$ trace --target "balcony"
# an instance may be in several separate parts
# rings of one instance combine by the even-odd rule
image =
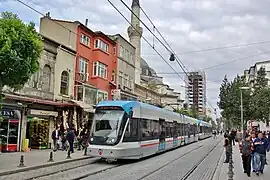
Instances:
[[[89,78],[89,73],[85,73],[77,72],[75,77],[77,82],[81,82],[82,83],[88,82]]]

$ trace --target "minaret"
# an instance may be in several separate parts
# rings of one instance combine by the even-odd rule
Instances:
[[[141,57],[141,39],[143,30],[140,26],[140,20],[137,18],[140,18],[140,9],[139,0],[134,0],[132,1],[132,5],[131,7],[134,14],[132,12],[131,15],[131,22],[132,26],[129,26],[128,29],[129,40],[130,42],[136,49],[134,57],[135,65],[135,83],[139,85],[140,85],[140,79],[141,69],[140,65]],[[133,28],[134,26],[136,29],[136,30]],[[134,13],[135,14],[137,15],[135,17]]]

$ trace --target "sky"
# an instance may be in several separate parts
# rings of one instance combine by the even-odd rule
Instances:
[[[217,108],[217,104],[220,85],[225,75],[231,80],[238,74],[243,74],[244,70],[255,64],[255,62],[269,59],[270,53],[269,41],[270,23],[270,0],[253,0],[140,0],[140,5],[163,36],[170,45],[183,64],[191,71],[204,70],[206,74],[208,107]],[[127,33],[128,23],[106,0],[89,0],[85,1],[75,0],[20,0],[42,13],[50,12],[52,18],[70,20],[77,20],[84,23],[86,18],[89,19],[88,27],[93,30],[100,30],[107,34],[114,34],[119,33],[128,39]],[[184,82],[164,61],[143,39],[142,41],[142,56],[152,68],[154,68],[159,76],[164,76],[164,83],[169,85],[177,91],[182,93],[184,99]],[[0,12],[5,11],[10,11],[17,14],[25,22],[35,21],[38,30],[41,15],[16,1],[17,0],[0,0]],[[143,35],[176,71],[180,73],[182,78],[184,78],[184,73],[176,62],[169,62],[169,53],[157,40],[153,40],[153,35],[141,24],[144,30]],[[110,0],[123,14],[126,18],[130,19],[131,13],[123,4],[120,0]],[[141,20],[162,40],[144,14],[141,11]],[[222,47],[246,44],[255,43],[256,44],[230,48],[220,48]],[[122,0],[130,6],[132,0]],[[215,50],[205,50],[213,48]]]

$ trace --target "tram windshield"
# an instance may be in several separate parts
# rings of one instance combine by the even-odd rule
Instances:
[[[118,136],[122,119],[123,119],[124,113],[124,111],[122,110],[98,110],[95,114],[93,123],[92,136],[93,137],[102,137],[102,139],[103,143],[101,141],[100,143],[110,144],[116,143],[115,142]],[[94,138],[97,140],[100,138]]]

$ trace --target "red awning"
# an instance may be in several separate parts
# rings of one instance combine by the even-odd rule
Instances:
[[[5,98],[10,99],[16,100],[29,102],[43,104],[55,106],[59,106],[63,107],[70,106],[68,107],[72,106],[71,107],[75,105],[76,104],[64,101],[56,101],[46,100],[34,98],[26,97],[17,95],[9,94],[4,93],[5,97]]]

